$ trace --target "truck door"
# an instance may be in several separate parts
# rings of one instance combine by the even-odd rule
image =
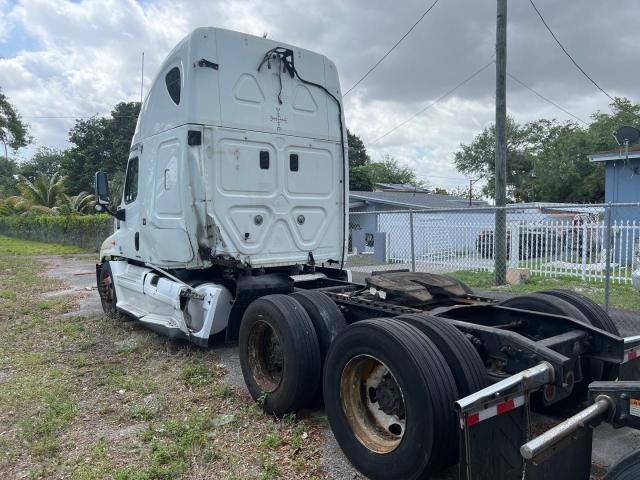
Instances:
[[[130,258],[140,258],[140,201],[138,193],[140,181],[139,168],[139,156],[137,151],[134,151],[128,161],[125,177],[125,181],[122,200],[120,208],[125,211],[125,219],[117,222],[121,233],[122,242],[121,247],[124,255]]]
[[[186,175],[185,154],[186,132],[182,129],[174,129],[163,135],[153,147],[152,156],[153,160],[151,168],[154,186],[150,202],[149,222],[150,252],[145,258],[153,262],[172,262],[183,263],[191,261],[194,256],[189,236],[187,232],[185,217],[185,196],[189,195],[188,175]]]

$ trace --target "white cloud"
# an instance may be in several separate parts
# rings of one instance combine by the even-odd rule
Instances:
[[[382,0],[325,1],[309,0],[181,0],[136,1],[132,0],[83,0],[79,2],[39,0],[0,1],[0,51],[9,50],[10,55],[0,53],[0,85],[30,124],[37,144],[65,147],[72,119],[38,119],[34,116],[84,116],[108,112],[116,103],[140,98],[140,53],[145,51],[145,85],[149,87],[153,75],[170,49],[193,28],[212,25],[270,37],[324,53],[337,63],[345,92],[406,30],[426,8],[422,0],[408,0],[399,4]],[[344,101],[348,127],[363,138],[374,160],[388,153],[416,170],[417,175],[434,185],[461,186],[467,180],[453,168],[453,155],[457,147],[493,121],[493,67],[487,70],[454,94],[378,142],[371,142],[433,101],[489,59],[494,41],[494,7],[483,2],[463,0],[439,3],[406,40]],[[638,100],[640,65],[635,60],[635,46],[640,38],[633,16],[609,16],[606,3],[593,0],[575,2],[537,1],[538,5],[569,50],[611,92]],[[597,109],[607,110],[608,100],[581,76],[552,41],[527,2],[515,2],[509,13],[509,71],[576,115],[586,119]],[[571,118],[514,82],[509,83],[508,111],[521,122],[543,117]],[[634,6],[633,0],[620,0],[620,11]]]

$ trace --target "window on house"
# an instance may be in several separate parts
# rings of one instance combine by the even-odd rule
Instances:
[[[177,106],[180,102],[181,86],[181,76],[179,67],[174,67],[166,74],[165,79],[168,92],[171,98]]]
[[[125,185],[124,192],[124,200],[126,204],[132,203],[136,199],[138,191],[138,157],[130,158],[128,165],[126,175]]]

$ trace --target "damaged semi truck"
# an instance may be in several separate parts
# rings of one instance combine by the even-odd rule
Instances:
[[[460,477],[468,479],[589,479],[590,423],[606,419],[617,425],[634,426],[631,399],[640,397],[636,384],[613,380],[633,378],[640,338],[621,338],[605,310],[574,292],[558,290],[517,297],[502,303],[475,295],[467,286],[446,276],[400,271],[372,274],[363,285],[353,283],[345,264],[348,218],[348,163],[342,99],[336,65],[322,55],[271,40],[215,28],[197,28],[169,53],[143,103],[129,155],[122,198],[111,207],[106,171],[96,173],[97,208],[114,216],[115,231],[102,245],[95,273],[104,312],[120,312],[163,334],[206,346],[215,334],[237,343],[244,379],[252,397],[263,400],[265,411],[279,415],[316,404],[321,397],[338,443],[353,465],[372,479],[422,479],[457,463]],[[578,405],[592,397],[589,421],[567,420],[569,427],[529,444],[529,408],[551,411]],[[583,470],[572,468],[569,473],[553,452],[574,455]]]

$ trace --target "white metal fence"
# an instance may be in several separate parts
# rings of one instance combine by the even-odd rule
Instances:
[[[552,277],[572,277],[587,281],[610,281],[620,283],[631,283],[631,272],[640,265],[636,265],[640,239],[640,204],[588,205],[514,205],[506,208],[507,228],[507,266],[528,268],[531,274]],[[494,225],[496,209],[483,207],[451,210],[358,212],[351,214],[352,225],[366,225],[371,232],[365,232],[366,245],[358,244],[353,239],[363,238],[362,232],[352,236],[353,250],[348,267],[356,271],[408,268],[415,271],[439,272],[472,271],[492,272],[494,268]]]

